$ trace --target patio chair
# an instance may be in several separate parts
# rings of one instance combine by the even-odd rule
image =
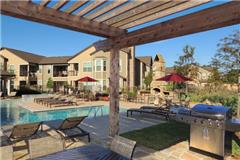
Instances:
[[[129,116],[129,112],[132,117],[134,111],[135,112],[142,114],[142,113],[149,114],[164,116],[167,121],[169,118],[170,111],[170,107],[168,106],[164,106],[166,105],[158,107],[148,106],[143,106],[138,109],[128,109],[127,112],[127,117]]]
[[[7,96],[11,97],[15,97],[17,93],[18,92],[9,92],[11,93]]]
[[[104,153],[101,155],[100,156],[97,160],[108,160],[121,159],[126,160],[124,159],[132,160],[134,151],[136,147],[136,141],[134,141],[127,139],[123,137],[117,136],[115,136],[112,141],[110,147],[111,152]],[[120,159],[118,155],[120,155],[122,156]]]
[[[35,136],[36,136],[39,129],[42,124],[42,122],[37,122],[33,123],[23,124],[16,125],[11,129],[2,127],[3,134],[7,136],[7,141],[14,146],[15,146],[16,143],[21,141],[25,141],[29,153],[29,140]]]
[[[52,105],[55,105],[55,107],[61,106],[72,105],[77,105],[77,103],[73,101],[74,98],[70,99],[62,99],[54,101],[52,101],[48,103],[47,102],[47,106],[50,106],[51,109]]]
[[[88,116],[82,116],[80,117],[73,117],[67,118],[59,123],[58,125],[53,125],[49,124],[49,126],[56,130],[60,135],[62,138],[64,147],[66,147],[65,142],[68,139],[72,139],[85,136],[88,136],[88,142],[90,142],[90,134],[78,126],[82,123],[81,122]]]

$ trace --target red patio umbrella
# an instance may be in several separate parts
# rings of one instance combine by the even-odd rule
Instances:
[[[158,81],[163,81],[177,83],[182,83],[188,81],[192,81],[192,79],[188,78],[176,73],[171,73],[173,74],[170,74],[166,76],[156,79]],[[186,87],[186,93],[187,91],[187,85]]]
[[[88,76],[84,76],[86,77],[81,78],[75,81],[83,82],[87,82],[88,85],[88,82],[96,82],[98,81]]]
[[[84,76],[86,77],[81,78],[75,81],[86,82],[96,82],[98,81],[88,76]]]
[[[172,74],[156,79],[158,81],[164,81],[169,82],[170,81],[178,83],[181,83],[187,81],[191,81],[191,79],[183,76],[179,74],[175,73],[173,73]]]

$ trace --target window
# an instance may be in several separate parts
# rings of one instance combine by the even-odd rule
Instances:
[[[103,60],[103,71],[106,71],[106,60]]]
[[[28,72],[28,65],[20,65],[20,71],[19,69],[20,73],[19,75],[22,76],[27,76]]]
[[[102,71],[106,71],[106,60],[104,59],[96,59],[95,62],[95,71],[98,72]]]
[[[87,62],[83,64],[83,72],[92,72],[92,62]]]
[[[97,71],[101,71],[102,69],[101,70],[102,66],[102,60],[101,59],[97,59],[96,61],[95,59],[95,70]]]
[[[15,67],[13,66],[15,65],[9,65],[9,72],[13,74],[14,74]]]
[[[74,63],[74,70],[77,71],[79,70],[79,64],[78,63]]]
[[[51,72],[51,66],[48,66],[48,74],[52,73]]]

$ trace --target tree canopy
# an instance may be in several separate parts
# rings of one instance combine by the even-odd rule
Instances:
[[[197,76],[198,69],[196,65],[197,65],[197,61],[196,63],[194,56],[195,52],[195,47],[189,46],[191,45],[186,45],[183,49],[183,55],[179,57],[178,61],[175,61],[175,63],[174,68],[176,72],[184,76],[190,77],[192,78],[196,78]]]
[[[212,75],[212,79],[216,81],[219,80],[226,83],[237,83],[240,66],[240,31],[238,30],[239,31],[234,31],[233,34],[231,34],[221,39],[217,46],[218,46],[218,48],[217,52],[214,56],[211,61],[211,65],[215,70],[215,72],[219,72],[218,74],[221,74],[222,76],[213,77],[217,74],[214,75]]]

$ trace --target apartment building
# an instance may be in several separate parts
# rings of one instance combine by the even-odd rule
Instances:
[[[149,74],[152,69],[152,63],[153,65],[152,57],[150,56],[143,56],[139,57],[136,57],[135,60],[135,75],[136,73],[135,85],[140,89],[146,89],[146,85],[144,84],[144,80],[147,75]]]
[[[47,83],[49,78],[53,79],[54,85],[54,90],[61,90],[63,86],[67,84],[75,88],[79,88],[81,84],[77,80],[85,76],[89,76],[99,81],[92,84],[83,84],[86,85],[91,85],[98,86],[100,91],[107,90],[109,82],[110,58],[110,52],[96,51],[95,47],[92,45],[72,56],[54,57],[47,57],[35,54],[17,50],[9,48],[1,48],[0,55],[6,57],[8,61],[7,67],[14,72],[15,76],[11,81],[12,89],[18,89],[25,86],[35,87],[44,91],[47,90]],[[135,50],[134,47],[132,47],[120,51],[120,59],[119,63],[120,67],[120,88],[125,88],[127,87],[132,88],[135,84],[135,73],[134,69],[135,59]]]
[[[159,52],[155,57],[153,61],[152,69],[153,73],[153,80],[151,84],[151,88],[153,90],[151,90],[152,92],[156,91],[160,92],[164,90],[165,90],[166,82],[160,81],[156,81],[156,79],[160,78],[164,76],[165,76],[166,72],[164,71],[166,70],[165,67],[165,61],[163,57]]]
[[[1,55],[0,56],[0,94],[1,92],[0,96],[5,95],[9,95],[12,90],[13,92],[13,89],[10,89],[14,87],[11,87],[11,81],[15,76],[14,72],[11,70],[10,70],[7,68],[8,60],[7,58]]]
[[[80,86],[79,85],[78,79],[82,77],[87,76],[92,77],[98,81],[95,84],[95,86],[99,86],[98,90],[105,90],[109,87],[110,67],[110,52],[96,51],[96,48],[92,45],[83,50],[75,55],[71,58],[69,59],[68,64],[69,68],[67,69],[69,70],[68,83],[76,88]],[[120,50],[119,70],[120,76],[119,82],[120,86],[120,88],[124,88],[128,87],[131,88],[135,85],[134,81],[135,77],[134,72],[135,52],[134,47],[130,47],[130,48],[122,50]],[[84,84],[87,85],[87,83]]]

